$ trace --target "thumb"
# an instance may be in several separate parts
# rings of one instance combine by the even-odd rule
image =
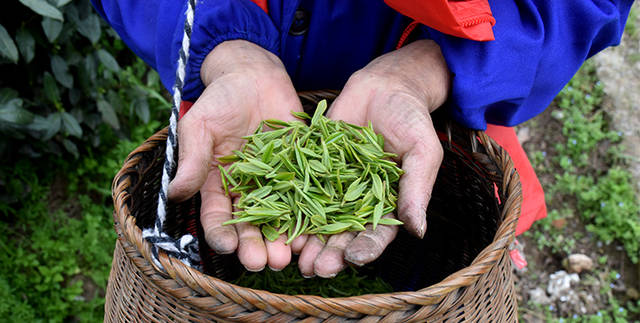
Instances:
[[[202,186],[207,178],[213,154],[213,135],[204,124],[204,120],[198,120],[187,114],[180,121],[178,125],[179,155],[178,166],[176,175],[169,185],[169,198],[177,202],[183,201],[194,195]]]

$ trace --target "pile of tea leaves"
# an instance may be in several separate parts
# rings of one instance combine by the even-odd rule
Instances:
[[[391,158],[396,155],[384,151],[384,137],[375,133],[370,122],[367,128],[329,119],[323,115],[327,107],[326,101],[321,101],[312,117],[303,112],[291,112],[298,120],[288,122],[272,119],[263,121],[253,135],[244,137],[247,141],[242,150],[218,159],[223,164],[233,163],[226,169],[219,165],[223,185],[226,192],[239,194],[234,220],[226,221],[225,225],[242,222],[248,222],[259,227],[266,238],[273,241],[281,234],[288,234],[287,244],[302,234],[330,235],[346,231],[363,231],[368,223],[372,223],[374,231],[378,224],[387,225],[398,225],[403,223],[395,219],[382,217],[396,209],[397,183],[403,172]],[[310,120],[309,126],[302,120]]]
[[[344,297],[357,296],[367,294],[391,293],[393,290],[391,286],[379,277],[371,277],[360,272],[356,269],[352,267],[347,268],[331,279],[317,277],[309,278],[303,278],[300,273],[297,265],[294,261],[281,271],[274,271],[270,269],[266,269],[260,272],[243,272],[239,278],[231,282],[239,286],[281,294],[294,295],[315,295],[325,297]]]

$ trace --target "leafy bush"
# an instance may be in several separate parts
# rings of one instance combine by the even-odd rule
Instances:
[[[110,182],[127,154],[161,126],[160,121],[168,118],[168,104],[163,95],[158,75],[128,50],[117,36],[94,11],[88,0],[21,0],[8,2],[0,13],[0,104],[0,156],[4,160],[0,167],[0,300],[0,316],[3,322],[32,322],[101,321],[103,316],[104,290],[108,277],[115,238],[113,227]]]
[[[117,36],[94,11],[89,0],[72,1],[68,0],[21,0],[22,5],[16,1],[3,10],[0,32],[0,73],[4,76],[0,83],[0,133],[8,139],[0,142],[0,157],[18,154],[34,157],[50,154],[79,156],[88,147],[98,147],[102,145],[113,145],[116,139],[128,137],[131,127],[160,116],[151,112],[150,105],[167,106],[166,100],[159,94],[161,90],[157,74],[149,69],[125,47]]]
[[[102,156],[86,156],[74,165],[60,162],[58,166],[69,176],[51,175],[41,179],[33,177],[36,172],[34,164],[24,163],[13,169],[2,168],[2,172],[29,183],[31,189],[23,196],[21,207],[0,218],[0,316],[11,322],[25,321],[29,322],[45,319],[50,322],[68,321],[72,318],[82,321],[100,321],[104,314],[104,292],[110,268],[115,237],[111,215],[113,211],[108,187],[113,176],[121,166],[123,158],[161,125],[155,121],[132,130],[133,141],[123,140]]]

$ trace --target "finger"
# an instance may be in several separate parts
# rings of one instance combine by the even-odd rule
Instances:
[[[291,250],[293,254],[300,254],[307,241],[309,236],[306,234],[296,237],[291,243]]]
[[[290,263],[291,259],[291,246],[285,244],[287,237],[285,234],[282,234],[274,241],[265,240],[266,249],[267,251],[267,261],[269,268],[275,271],[280,271]]]
[[[205,235],[205,239],[210,247],[217,253],[222,254],[229,254],[236,250],[238,243],[238,239],[236,231],[233,225],[229,225],[223,226],[222,223],[232,219],[232,210],[230,197],[225,195],[221,182],[220,172],[216,170],[212,170],[209,174],[201,190],[202,203],[201,204],[201,221]]]
[[[366,231],[359,232],[357,236],[347,246],[344,253],[344,259],[349,262],[359,266],[369,263],[377,259],[396,236],[398,231],[398,226],[394,225],[378,225],[375,231],[370,223],[366,226]],[[388,214],[383,217],[386,218],[393,218],[393,214]]]
[[[339,234],[331,236],[327,242],[326,246],[322,250],[314,262],[314,271],[316,275],[325,278],[330,278],[334,277],[342,270],[346,267],[344,259],[344,251],[351,240],[355,237],[356,233],[354,232],[344,232]]]
[[[443,158],[443,150],[432,127],[424,135],[423,139],[415,144],[410,151],[403,155],[402,160],[402,168],[404,172],[399,181],[398,218],[405,223],[405,227],[411,233],[420,238],[424,237],[426,230],[426,211],[431,195],[432,189],[436,179],[439,168]]]
[[[315,276],[314,269],[314,262],[319,254],[322,250],[325,244],[316,236],[314,235],[309,237],[300,254],[298,261],[298,265],[301,273],[305,278],[309,278]]]
[[[213,134],[208,131],[202,120],[198,120],[192,115],[186,114],[178,124],[179,152],[179,158],[177,172],[175,177],[171,182],[169,188],[169,198],[179,202],[186,200],[195,194],[203,184],[207,178],[213,154]]]
[[[263,270],[267,262],[268,257],[267,255],[267,251],[262,234],[259,228],[246,222],[234,224],[238,235],[238,247],[237,252],[239,260],[248,271],[256,272]],[[238,201],[234,201],[234,206],[236,203]]]
[[[362,112],[362,108],[366,106],[367,102],[366,98],[363,93],[355,90],[348,83],[347,85],[340,95],[336,98],[327,112],[327,117],[336,120],[342,120],[349,123],[360,125],[366,125],[366,114]]]

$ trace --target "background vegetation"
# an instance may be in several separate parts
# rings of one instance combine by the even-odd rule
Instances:
[[[110,182],[126,155],[144,139],[160,128],[168,115],[168,105],[157,75],[127,49],[116,35],[93,10],[88,0],[21,0],[8,2],[0,13],[0,122],[0,157],[3,161],[0,168],[0,317],[11,322],[102,321],[105,290],[115,238],[111,216]],[[638,263],[640,232],[639,208],[619,141],[621,135],[609,128],[606,114],[600,109],[603,93],[591,67],[586,66],[556,100],[553,117],[561,125],[558,143],[553,149],[533,151],[530,156],[538,172],[551,180],[543,181],[550,205],[550,217],[536,224],[528,236],[542,252],[561,257],[572,252],[583,237],[623,247],[631,262]],[[582,317],[566,317],[530,304],[520,304],[525,308],[529,306],[549,320],[582,322],[631,321],[640,315],[640,304],[629,301],[610,291],[603,290],[608,297],[599,314]],[[606,255],[599,260],[598,275],[608,284],[620,278],[617,273],[608,269]],[[587,230],[573,230],[553,224],[557,219],[574,220]],[[596,158],[601,164],[594,164],[594,155],[605,156]],[[628,31],[636,33],[635,25]]]
[[[130,52],[113,31],[96,13],[88,0],[11,0],[0,13],[0,136],[0,157],[3,161],[0,167],[0,309],[0,318],[15,322],[101,321],[103,316],[104,290],[108,277],[115,238],[111,214],[110,183],[125,157],[144,139],[162,126],[158,120],[168,119],[168,104],[162,96],[158,75]]]

